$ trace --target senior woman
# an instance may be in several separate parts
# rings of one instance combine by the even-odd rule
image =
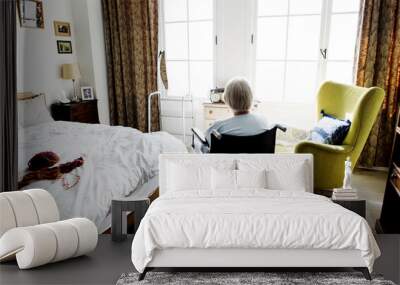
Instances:
[[[233,117],[225,120],[215,122],[205,133],[206,138],[209,143],[211,142],[211,133],[215,130],[222,134],[226,134],[238,136],[248,136],[260,134],[266,130],[269,129],[267,121],[265,117],[251,113],[250,111],[253,99],[252,91],[248,82],[242,78],[232,78],[227,84],[225,88],[224,97],[225,102],[231,109],[234,115]]]

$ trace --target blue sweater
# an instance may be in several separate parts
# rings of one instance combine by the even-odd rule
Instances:
[[[205,135],[208,142],[210,143],[211,139],[211,134],[213,130],[217,131],[221,134],[226,134],[238,136],[248,136],[260,134],[269,128],[266,118],[262,116],[250,113],[246,114],[238,115],[225,120],[215,122],[206,132]]]

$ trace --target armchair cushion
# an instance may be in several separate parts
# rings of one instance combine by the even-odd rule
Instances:
[[[342,143],[346,136],[350,128],[351,124],[350,120],[342,120],[334,117],[334,116],[327,114],[322,110],[321,112],[323,116],[322,117],[314,128],[311,133],[311,140],[320,143],[338,145]]]

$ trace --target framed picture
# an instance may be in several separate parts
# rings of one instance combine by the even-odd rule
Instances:
[[[58,53],[61,54],[72,54],[72,43],[71,41],[67,41],[57,40],[57,45]]]
[[[37,28],[44,29],[44,21],[43,4],[42,0],[17,0],[17,10],[19,18],[20,26],[26,28]]]
[[[82,100],[91,100],[95,99],[94,97],[93,88],[88,86],[86,87],[81,87],[81,96]]]
[[[54,31],[56,36],[70,37],[71,36],[71,32],[70,23],[66,22],[56,21],[54,21]]]

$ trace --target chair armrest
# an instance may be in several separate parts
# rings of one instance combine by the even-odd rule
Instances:
[[[278,124],[276,124],[272,127],[275,128],[276,128],[282,131],[282,132],[286,132],[287,128],[282,125]]]
[[[195,137],[199,140],[200,140],[201,143],[208,146],[208,143],[203,132],[197,128],[191,128],[194,138]]]
[[[353,146],[347,145],[334,145],[317,143],[312,141],[302,141],[295,146],[295,153],[305,153],[305,151],[303,150],[310,149],[314,149],[320,151],[331,153],[340,154],[349,154],[353,151]]]
[[[222,136],[218,131],[214,129],[213,131],[212,129],[212,133],[215,137],[216,138],[219,140],[223,137]]]

